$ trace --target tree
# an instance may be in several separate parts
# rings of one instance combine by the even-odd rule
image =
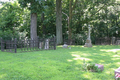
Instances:
[[[20,7],[17,1],[16,1],[13,3],[10,2],[2,3],[2,7],[0,9],[0,37],[2,37],[4,39],[11,39],[17,37],[15,38],[19,38],[19,36],[20,36],[18,31],[20,30],[18,30],[21,25],[23,22],[23,16],[22,18],[23,14],[23,11]]]
[[[62,5],[61,1],[63,0],[56,0],[56,34],[57,44],[61,44],[63,40],[62,33]]]
[[[66,3],[66,6],[63,7],[66,7],[67,9],[64,10],[62,13],[67,17],[67,20],[69,20],[67,22],[68,23],[68,38],[70,40],[72,39],[72,18],[74,14],[73,13],[74,10],[75,10],[76,4],[77,4],[78,0],[75,0],[75,2],[73,0],[67,0],[67,2],[63,2]],[[69,9],[67,10],[67,9]],[[67,7],[68,7],[68,8]]]
[[[38,12],[42,12],[43,8],[43,1],[45,0],[19,0],[19,2],[21,6],[21,7],[25,8],[26,6],[30,11],[31,9],[31,21],[30,30],[30,34],[31,40],[37,40],[37,14]]]
[[[45,17],[43,12],[41,15],[41,17],[42,27],[42,31],[43,35],[46,35],[46,31],[45,30],[46,26],[44,24],[44,22],[43,24]]]
[[[68,29],[69,33],[68,38],[70,41],[72,38],[72,21],[73,13],[72,13],[75,8],[76,5],[78,0],[75,0],[75,2],[73,6],[72,7],[73,1],[74,0],[69,0],[69,18]]]
[[[21,4],[21,12],[18,11],[18,9],[16,9],[12,6],[11,5],[6,8],[8,9],[0,7],[0,29],[6,31],[6,33],[8,29],[12,30],[12,32],[13,34],[16,29],[19,29],[14,26],[19,26],[20,31],[22,31],[26,30],[27,34],[28,34],[27,37],[30,37],[31,34],[31,39],[38,37],[37,36],[38,33],[40,37],[43,37],[43,34],[45,34],[44,38],[45,37],[51,37],[55,35],[56,33],[57,43],[57,44],[61,44],[62,42],[62,36],[67,39],[76,39],[80,42],[80,38],[86,38],[88,29],[84,24],[88,25],[89,24],[90,24],[92,28],[91,37],[93,39],[96,37],[105,37],[118,36],[119,34],[116,34],[116,30],[119,33],[120,20],[119,15],[120,15],[119,11],[119,4],[113,0],[69,0],[19,0],[20,5]],[[26,11],[23,13],[21,13],[22,11]],[[8,14],[6,16],[6,13],[10,13]],[[62,16],[61,12],[62,13],[64,14]],[[55,5],[56,2],[56,7]],[[36,20],[37,18],[37,22]],[[36,27],[37,25],[37,29]]]

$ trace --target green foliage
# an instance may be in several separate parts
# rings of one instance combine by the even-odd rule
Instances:
[[[78,45],[84,45],[86,41],[87,37],[88,36],[84,33],[86,32],[82,32],[79,34],[73,34],[73,37],[72,38],[76,41],[74,42]]]
[[[18,40],[19,36],[19,35],[16,31],[13,35],[13,31],[9,30],[5,30],[7,31],[0,31],[0,38],[2,38],[4,40],[11,40],[15,38],[17,38]]]
[[[1,37],[6,40],[9,39],[15,38],[19,38],[20,34],[19,36],[20,31],[19,33],[19,27],[22,25],[23,21],[23,9],[21,9],[17,1],[13,2],[15,3],[8,2],[4,3],[0,9],[0,34],[1,32],[0,37]]]
[[[50,37],[55,35],[56,34],[55,30],[56,32],[56,24],[55,23],[56,19],[56,15],[54,11],[55,9],[55,5],[53,0],[50,0],[46,2],[45,5],[47,5],[47,6],[43,12],[42,12],[44,15],[44,20],[41,19],[42,15],[41,17],[41,14],[38,14],[37,25],[38,23],[37,29],[37,33],[39,37]],[[43,30],[43,27],[45,29]],[[44,31],[45,31],[46,32],[42,32]]]
[[[79,39],[81,39],[82,38],[77,35],[81,35],[84,40],[87,36],[88,31],[87,26],[89,24],[90,24],[92,28],[91,35],[92,43],[95,43],[95,38],[98,37],[113,37],[111,36],[119,37],[120,35],[120,19],[119,15],[120,15],[119,11],[119,7],[120,7],[118,2],[115,1],[117,0],[78,0],[77,4],[76,4],[75,8],[72,13],[73,15],[71,23],[73,38],[74,40],[75,38],[76,43],[84,44],[85,41]],[[16,31],[21,32],[26,31],[27,37],[30,37],[30,14],[33,13],[37,13],[38,18],[37,19],[37,33],[39,37],[48,37],[52,36],[56,34],[56,22],[55,24],[56,19],[55,0],[18,0],[18,2],[16,1],[13,3],[3,3],[2,1],[2,7],[0,7],[0,29],[2,32],[11,30],[13,35]],[[65,14],[62,14],[62,23],[63,35],[66,40],[68,37],[68,25],[69,7],[69,0],[63,0],[62,3],[62,12]],[[41,14],[44,13],[44,19],[42,22],[41,18]],[[45,36],[44,34],[43,25],[45,26]],[[73,5],[75,0],[73,0],[72,6]],[[19,29],[16,30],[16,26],[18,28],[19,26]],[[118,30],[118,34],[116,33]],[[86,24],[86,26],[84,26],[85,24]],[[19,1],[19,5],[18,3]]]
[[[31,12],[32,13],[38,13],[43,11],[44,7],[44,1],[46,0],[18,0],[22,8],[26,8],[27,7]]]
[[[0,10],[0,14],[1,12],[0,17],[1,15],[0,20],[0,30],[5,31],[6,30],[10,30],[8,29],[13,30],[15,29],[12,27],[19,27],[22,22],[23,22],[22,13],[23,12],[18,3],[19,2],[15,2],[13,3],[5,3],[1,9]]]
[[[96,72],[100,72],[101,71],[97,66],[96,67],[94,63],[91,63],[87,64],[87,70],[89,71]]]
[[[118,10],[118,6],[116,5],[115,4],[116,1],[114,0],[102,0],[104,1],[98,0],[80,0],[82,1],[78,1],[78,3],[77,3],[75,8],[73,12],[72,24],[71,25],[73,34],[81,34],[82,36],[82,32],[86,32],[84,33],[87,34],[88,29],[85,29],[84,24],[90,24],[92,28],[92,32],[91,33],[92,37],[90,38],[92,38],[92,42],[95,43],[94,40],[95,42],[95,37],[112,37],[113,35],[116,36],[116,28],[113,32],[113,30],[111,30],[111,28],[115,28],[115,26],[119,28],[120,24],[119,26],[119,19],[120,21],[118,14],[119,14]],[[65,0],[62,9],[65,14],[63,14],[63,30],[64,28],[63,32],[66,33],[67,29],[68,28],[66,24],[68,24],[68,20],[67,19],[68,17],[66,15],[70,16],[69,15],[69,0]],[[112,16],[111,14],[112,12]],[[117,16],[116,14],[117,12]]]
[[[26,8],[24,8],[23,14],[23,18],[24,22],[22,24],[19,28],[19,32],[21,32],[25,33],[26,31],[26,37],[30,38],[30,11]]]
[[[51,37],[49,36],[55,35],[55,15],[54,11],[55,7],[54,2],[53,0],[19,0],[19,2],[22,8],[28,8],[31,12],[32,13],[37,13],[37,18],[38,16],[37,21],[37,33],[39,37],[44,37],[42,36],[47,37]],[[27,35],[29,38],[30,36],[30,17],[28,17],[30,15],[30,13],[26,13],[29,14],[28,16],[27,14],[27,18],[24,19],[25,21],[23,25],[20,29],[21,31],[26,30],[28,32]],[[41,20],[41,15],[43,12],[45,16],[44,15],[44,20]],[[43,24],[45,27],[45,31],[44,29],[43,31]],[[45,32],[45,33],[44,35],[44,30]]]
[[[95,66],[95,63],[91,63],[91,62],[86,63],[85,59],[83,59],[83,65],[82,69],[85,71],[97,72],[101,72],[101,69],[98,68],[98,66]]]

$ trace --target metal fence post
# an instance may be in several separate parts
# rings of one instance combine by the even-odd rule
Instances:
[[[15,53],[17,53],[17,41],[16,37],[14,41],[15,45]]]
[[[56,37],[54,37],[54,50],[56,50]]]
[[[1,51],[3,51],[3,45],[2,42],[3,44],[2,40],[2,36],[1,38]]]
[[[39,35],[37,38],[37,46],[39,50]]]

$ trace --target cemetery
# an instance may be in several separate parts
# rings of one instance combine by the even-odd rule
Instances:
[[[0,80],[120,80],[120,15],[120,0],[0,0]]]
[[[94,45],[92,45],[90,36],[91,31],[89,26],[88,36],[87,36],[85,45],[74,45],[69,43],[75,43],[71,41],[65,41],[63,45],[61,45],[57,46],[55,37],[50,39],[39,39],[35,41],[29,40],[21,40],[17,41],[17,39],[9,41],[5,41],[1,39],[1,45],[0,60],[2,61],[0,64],[1,65],[0,67],[2,72],[0,72],[1,76],[0,79],[21,79],[23,80],[28,79],[33,80],[31,79],[36,79],[36,80],[40,78],[43,79],[47,79],[48,76],[50,80],[51,79],[65,79],[70,80],[77,79],[86,80],[90,80],[94,78],[96,80],[118,80],[120,76],[119,62],[120,54],[120,45],[118,44],[116,44],[115,39],[111,39],[110,43],[107,45],[106,46],[107,43],[100,41],[104,44]],[[5,61],[8,59],[9,59],[7,62]],[[11,73],[11,71],[16,71]],[[13,54],[13,53],[17,53],[18,54]],[[54,50],[49,50],[52,49]],[[30,73],[25,73],[28,72]],[[6,48],[5,46],[6,44]],[[14,73],[14,77],[13,75]]]

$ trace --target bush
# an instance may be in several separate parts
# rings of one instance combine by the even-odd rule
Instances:
[[[100,72],[102,70],[97,67],[99,66],[95,66],[95,63],[91,63],[91,62],[86,63],[84,59],[83,62],[83,70],[87,71],[96,72]]]
[[[6,31],[0,31],[0,38],[2,38],[4,40],[10,40],[15,38],[19,38],[19,34],[16,32],[14,32],[14,35],[12,31],[8,30]]]
[[[91,63],[87,65],[87,70],[93,72],[100,72],[101,71],[98,67],[97,65],[96,67],[94,63]]]
[[[79,45],[84,45],[87,38],[88,37],[84,34],[74,34],[73,40],[74,39],[76,44]]]

